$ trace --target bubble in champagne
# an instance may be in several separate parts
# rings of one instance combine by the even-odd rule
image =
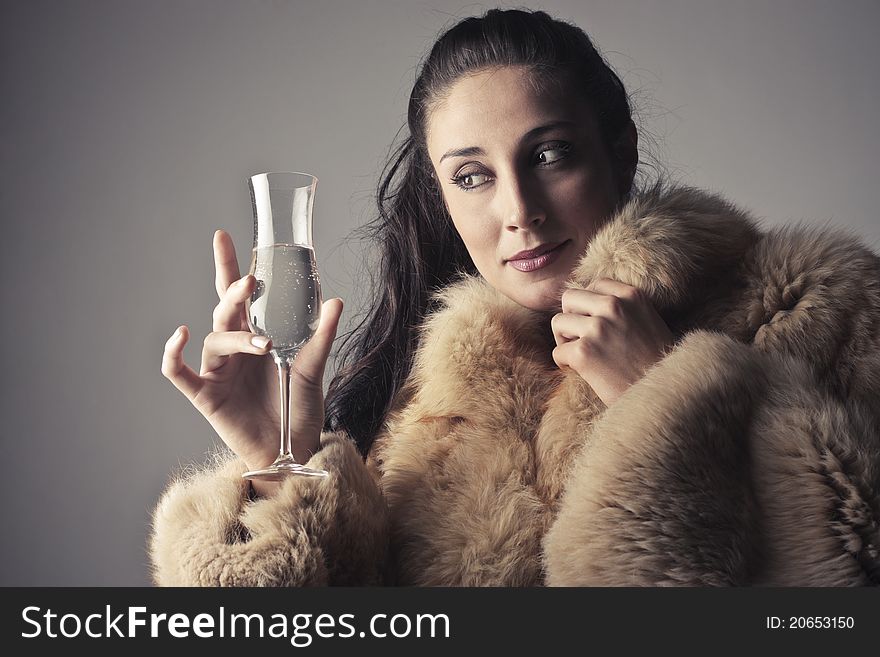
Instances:
[[[273,345],[273,353],[278,357],[292,356],[311,338],[320,321],[321,293],[313,248],[297,245],[277,244],[272,246],[254,249],[251,271],[258,281],[248,303],[247,315],[252,332],[271,338]]]

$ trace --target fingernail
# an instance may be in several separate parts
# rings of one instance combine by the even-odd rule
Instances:
[[[178,327],[174,333],[171,337],[171,339],[176,340],[181,336],[182,332],[181,327]]]
[[[269,343],[269,339],[263,336],[256,336],[251,339],[251,344],[256,347],[260,349],[264,349]]]

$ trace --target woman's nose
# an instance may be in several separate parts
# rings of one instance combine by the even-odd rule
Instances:
[[[501,186],[500,195],[501,215],[505,223],[506,229],[515,232],[522,229],[530,229],[540,226],[545,220],[546,216],[540,195],[523,176],[509,175],[506,180]]]

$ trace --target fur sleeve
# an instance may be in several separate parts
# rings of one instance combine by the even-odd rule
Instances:
[[[568,481],[557,518],[544,540],[547,580],[550,585],[741,585],[820,586],[880,584],[880,420],[858,401],[841,399],[826,391],[804,361],[785,354],[766,353],[721,334],[700,329],[689,333],[596,421]]]
[[[215,464],[170,484],[154,511],[150,550],[154,581],[161,586],[284,586],[380,584],[385,565],[388,530],[387,509],[379,490],[351,440],[342,434],[326,433],[321,436],[322,449],[310,459],[309,466],[326,469],[331,475],[325,478],[293,477],[285,481],[275,497],[249,502],[247,481],[240,477],[246,466],[230,453],[218,458]]]

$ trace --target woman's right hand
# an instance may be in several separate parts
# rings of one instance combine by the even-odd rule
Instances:
[[[200,370],[198,374],[185,364],[182,352],[189,338],[188,328],[181,325],[166,343],[162,363],[162,373],[185,395],[210,423],[220,437],[245,463],[249,469],[258,469],[271,463],[279,453],[280,437],[280,394],[277,367],[269,353],[272,343],[260,344],[260,337],[248,330],[244,301],[252,294],[255,280],[251,274],[240,278],[234,246],[228,233],[219,229],[214,236],[213,245],[216,273],[215,284],[220,300],[213,313],[213,331],[205,339]],[[319,327],[314,336],[299,352],[293,364],[291,379],[291,399],[295,400],[291,417],[292,451],[296,460],[304,464],[319,448],[324,418],[323,373],[337,329],[343,305],[341,299],[331,299],[323,303]],[[274,486],[255,486],[258,493],[270,493]]]

